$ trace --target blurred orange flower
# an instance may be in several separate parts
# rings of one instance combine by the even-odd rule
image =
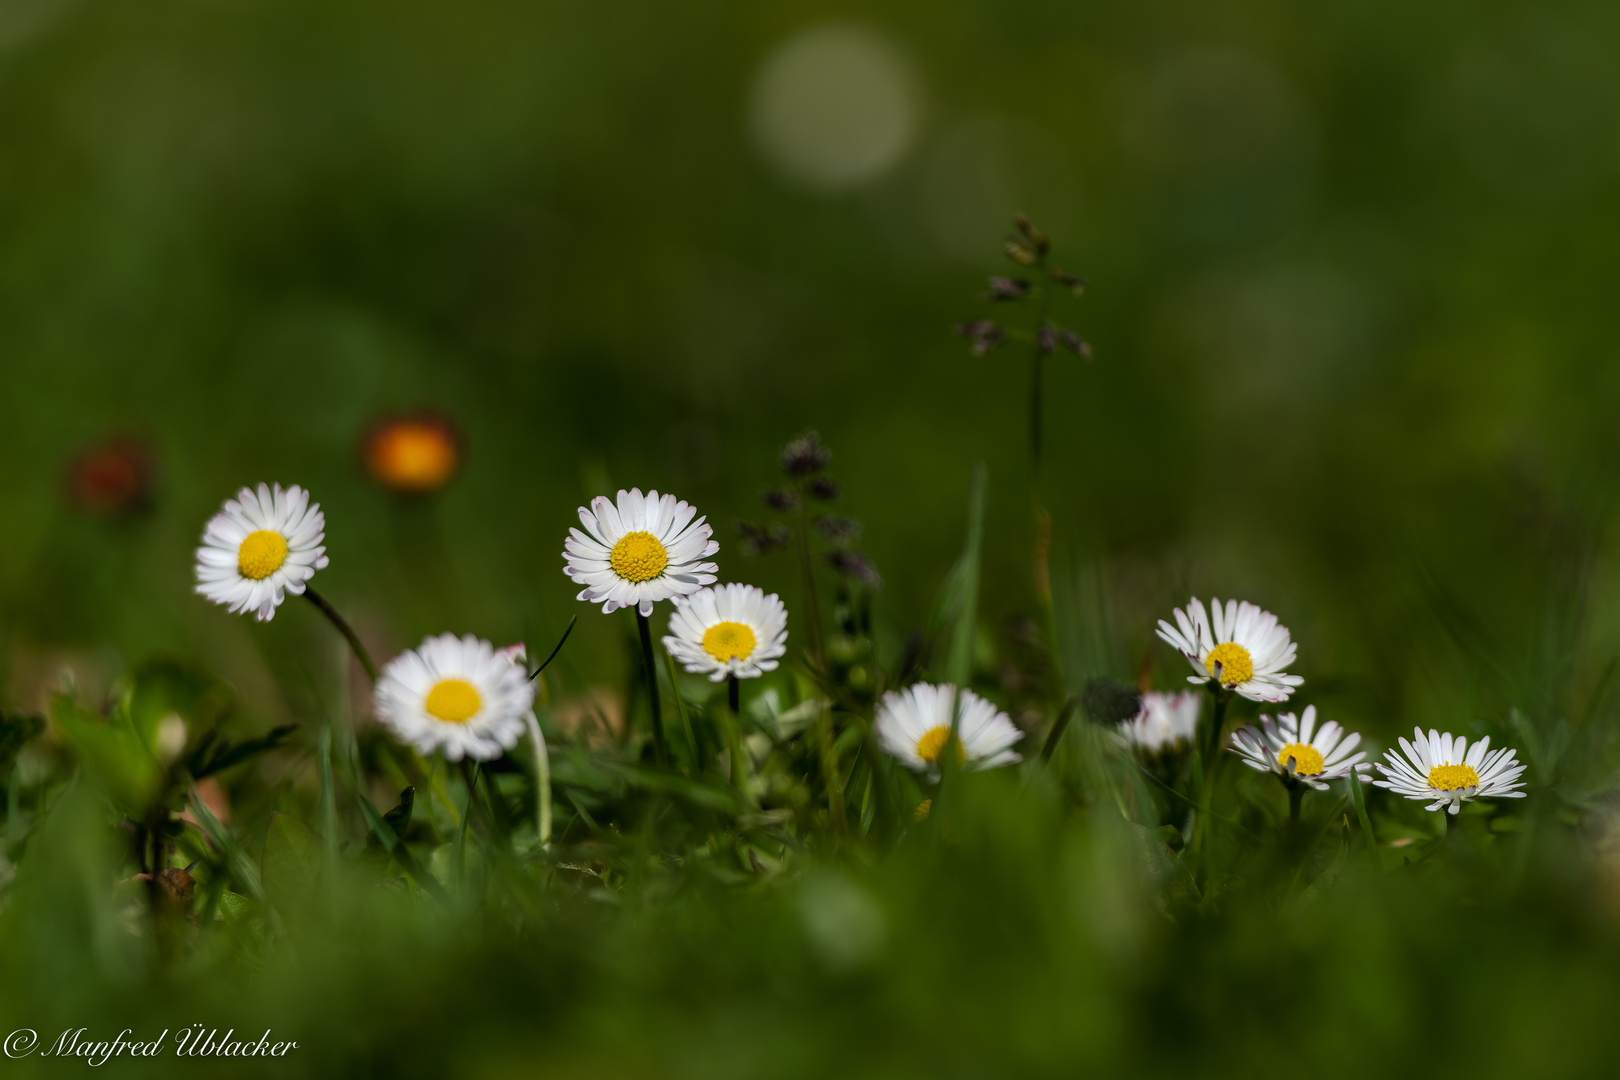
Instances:
[[[88,446],[70,461],[66,476],[67,498],[75,508],[95,516],[115,517],[133,513],[147,506],[153,493],[155,466],[153,455],[145,443],[131,436],[117,435]]]
[[[451,480],[459,468],[462,452],[460,439],[452,424],[445,418],[432,412],[387,418],[373,425],[366,434],[363,445],[363,456],[368,473],[382,486],[403,493],[421,494],[438,490]]]

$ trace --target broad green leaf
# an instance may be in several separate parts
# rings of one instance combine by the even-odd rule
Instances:
[[[66,695],[57,695],[51,701],[50,712],[52,720],[88,768],[103,785],[111,797],[133,816],[143,816],[158,793],[164,778],[164,769],[149,750],[146,741],[139,736],[123,708],[115,709],[111,717],[103,718],[85,710]]]

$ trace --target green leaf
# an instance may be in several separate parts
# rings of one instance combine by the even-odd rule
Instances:
[[[355,791],[356,800],[374,835],[422,889],[439,901],[448,901],[449,895],[435,878],[423,868],[408,846],[394,831],[364,793]]]
[[[261,865],[264,891],[272,904],[285,916],[311,907],[316,897],[322,858],[322,845],[319,837],[310,827],[292,815],[277,811],[270,815]]]
[[[234,692],[207,669],[186,661],[164,658],[144,663],[132,672],[129,688],[123,696],[122,703],[136,733],[150,749],[156,747],[160,727],[170,716],[177,716],[186,723],[188,734],[211,730],[234,705]]]
[[[248,928],[260,918],[258,905],[250,898],[241,894],[226,890],[221,893],[218,909],[222,917],[230,926]]]
[[[192,776],[199,779],[224,770],[260,753],[278,747],[297,728],[298,724],[289,724],[274,728],[265,737],[247,740],[234,745],[219,746],[207,755],[207,760],[192,769]]]
[[[247,856],[231,831],[218,821],[192,785],[189,791],[189,804],[192,814],[218,849],[225,853],[231,871],[256,900],[263,900],[264,894],[259,868]]]
[[[67,695],[60,694],[51,699],[50,717],[89,770],[100,781],[111,797],[133,816],[143,817],[164,782],[165,770],[148,748],[148,743],[138,734],[124,709],[115,709],[111,717],[103,718],[82,708]]]
[[[734,790],[695,779],[628,764],[619,763],[608,766],[634,788],[668,794],[701,808],[732,815],[739,815],[747,809]]]
[[[396,837],[403,841],[409,826],[414,806],[415,791],[414,787],[407,787],[401,791],[399,804],[383,815],[383,821],[393,832]],[[381,843],[377,836],[368,839],[368,847],[379,847]]]
[[[1352,803],[1355,809],[1368,849],[1375,861],[1379,858],[1379,847],[1366,808],[1364,795],[1357,772],[1352,768],[1349,778],[1349,784]]]

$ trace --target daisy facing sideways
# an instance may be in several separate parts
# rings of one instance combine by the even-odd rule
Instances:
[[[706,675],[714,683],[732,676],[751,679],[776,668],[786,650],[787,612],[780,598],[751,585],[730,583],[712,587],[705,587],[687,597],[672,597],[673,611],[669,624],[669,634],[662,639],[665,648],[690,673]]]
[[[948,743],[954,745],[956,762],[970,769],[987,769],[1017,762],[1021,758],[1011,748],[1023,735],[992,703],[965,689],[959,690],[949,684],[919,683],[900,691],[888,692],[880,701],[875,725],[879,741],[885,750],[909,768],[935,776]],[[958,739],[951,738],[953,714],[959,708]]]
[[[1284,702],[1303,681],[1301,677],[1287,674],[1283,669],[1295,659],[1296,649],[1288,631],[1275,616],[1248,602],[1228,601],[1224,607],[1218,599],[1213,602],[1210,617],[1199,599],[1193,597],[1185,609],[1175,609],[1176,627],[1160,619],[1157,635],[1182,654],[1199,674],[1187,680],[1193,684],[1206,684],[1215,679],[1223,689],[1231,690],[1248,699],[1260,702]]]
[[[1315,705],[1306,707],[1301,718],[1292,713],[1279,714],[1275,722],[1268,716],[1261,714],[1261,727],[1246,726],[1233,733],[1231,751],[1240,755],[1250,768],[1277,773],[1285,780],[1297,780],[1316,790],[1327,790],[1329,781],[1346,778],[1353,771],[1370,772],[1372,765],[1364,762],[1365,752],[1350,754],[1360,741],[1359,732],[1345,735],[1340,725],[1331,720],[1317,727]]]
[[[1385,752],[1385,762],[1375,764],[1383,778],[1372,783],[1413,800],[1432,800],[1425,810],[1445,809],[1451,815],[1459,813],[1462,804],[1477,797],[1524,798],[1521,779],[1526,766],[1516,761],[1516,750],[1509,748],[1489,752],[1489,736],[1468,746],[1467,739],[1431,729],[1426,738],[1420,728],[1414,728],[1414,741],[1399,740],[1404,757],[1392,749]]]
[[[616,502],[598,495],[588,508],[580,507],[578,513],[583,530],[572,527],[564,546],[565,575],[584,587],[576,599],[602,604],[604,613],[634,606],[642,617],[650,616],[655,602],[689,594],[716,581],[717,565],[703,560],[719,551],[710,525],[690,505],[672,495],[620,489]]]
[[[245,487],[208,522],[196,558],[197,592],[237,613],[252,611],[261,622],[270,620],[287,593],[301,595],[314,572],[329,565],[324,550],[324,515],[305,490],[296,485],[286,489],[261,483],[256,490]]]
[[[1120,733],[1130,746],[1151,754],[1162,753],[1192,742],[1198,723],[1202,701],[1201,696],[1195,691],[1168,693],[1150,691],[1142,694],[1142,707],[1137,716],[1120,724]]]
[[[441,752],[449,761],[494,759],[515,745],[525,731],[535,691],[519,652],[495,649],[490,643],[470,635],[443,634],[426,638],[418,648],[401,653],[383,669],[373,696],[377,717],[398,738],[423,753]]]

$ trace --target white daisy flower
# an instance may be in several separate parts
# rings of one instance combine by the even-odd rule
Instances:
[[[329,565],[324,550],[324,515],[305,490],[296,485],[288,489],[261,483],[256,490],[245,487],[209,521],[196,555],[197,592],[220,604],[227,605],[232,613],[253,611],[261,622],[270,620],[287,593],[301,595],[314,572]]]
[[[572,528],[565,544],[565,575],[585,587],[577,596],[580,601],[601,602],[605,614],[623,607],[637,607],[642,616],[650,616],[655,602],[692,593],[716,580],[717,565],[701,560],[719,551],[710,527],[701,516],[694,523],[695,508],[671,495],[651,491],[644,497],[639,489],[619,490],[616,503],[602,496],[593,499],[590,509],[579,507],[579,516],[585,532]]]
[[[527,672],[511,650],[496,650],[490,643],[470,635],[443,634],[426,638],[418,648],[401,653],[384,668],[373,693],[377,717],[396,737],[423,753],[440,752],[452,762],[464,757],[489,761],[514,746],[525,732],[535,692]]]
[[[1304,679],[1284,673],[1282,669],[1295,659],[1296,649],[1286,628],[1280,625],[1275,616],[1248,602],[1228,601],[1224,608],[1219,600],[1212,602],[1213,622],[1206,614],[1203,604],[1195,597],[1185,609],[1175,609],[1176,627],[1160,619],[1158,636],[1183,654],[1198,674],[1187,681],[1200,685],[1218,677],[1221,686],[1251,700],[1263,702],[1284,702]]]
[[[1344,734],[1340,725],[1331,720],[1316,728],[1316,710],[1314,705],[1305,707],[1302,719],[1291,713],[1280,714],[1274,723],[1270,716],[1260,715],[1261,729],[1246,725],[1233,733],[1231,751],[1240,755],[1246,764],[1257,770],[1275,772],[1285,777],[1294,777],[1316,790],[1327,790],[1329,781],[1346,778],[1352,771],[1367,772],[1373,767],[1364,761],[1366,752],[1350,753],[1361,742],[1359,733]]]
[[[1385,752],[1386,763],[1375,763],[1385,779],[1373,780],[1374,784],[1413,800],[1434,800],[1424,809],[1433,811],[1444,807],[1450,815],[1459,813],[1461,804],[1477,797],[1521,798],[1525,796],[1520,778],[1526,767],[1516,761],[1515,749],[1501,749],[1489,753],[1489,736],[1469,746],[1465,738],[1431,730],[1426,738],[1420,728],[1414,728],[1414,740],[1399,739],[1404,759],[1392,749]]]
[[[959,741],[955,742],[956,761],[971,769],[987,769],[1017,762],[1021,758],[1010,747],[1023,736],[1004,712],[969,690],[958,690],[951,685],[919,683],[900,691],[886,693],[880,701],[875,728],[884,749],[910,768],[933,775],[950,739],[954,712],[960,697]]]
[[[1120,734],[1129,745],[1149,753],[1161,753],[1192,741],[1198,723],[1202,699],[1196,691],[1184,691],[1175,693],[1147,692],[1141,695],[1141,711],[1133,718],[1120,724]]]
[[[702,589],[688,597],[672,597],[674,609],[669,625],[670,634],[662,639],[665,648],[690,673],[706,674],[712,682],[721,682],[731,675],[741,678],[753,678],[775,669],[786,650],[787,612],[780,598],[751,585],[731,583]]]

